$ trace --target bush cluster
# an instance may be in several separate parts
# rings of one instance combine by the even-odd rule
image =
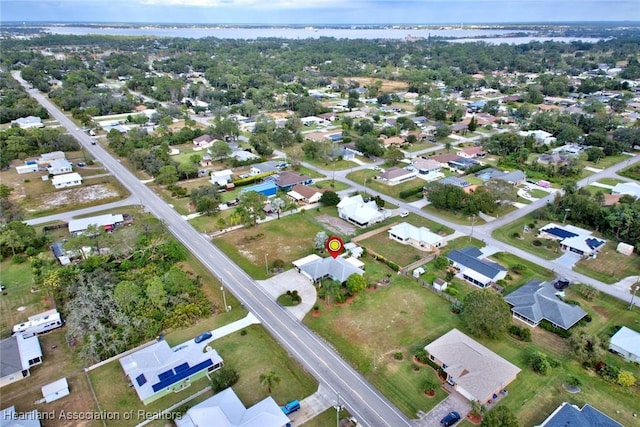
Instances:
[[[531,332],[529,328],[523,327],[516,325],[510,325],[508,328],[508,333],[518,340],[527,342],[531,342]]]

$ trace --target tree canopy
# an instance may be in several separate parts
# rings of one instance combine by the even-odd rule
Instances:
[[[490,289],[475,290],[466,295],[462,303],[461,318],[466,327],[473,335],[480,336],[485,336],[494,339],[499,338],[505,334],[508,326],[511,322],[511,314],[509,306],[498,293]]]

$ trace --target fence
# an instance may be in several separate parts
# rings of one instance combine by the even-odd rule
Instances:
[[[435,293],[449,301],[451,303],[456,305],[461,306],[461,302],[454,297],[442,291],[435,289],[431,283],[426,282],[419,278],[414,278],[421,286]],[[406,271],[401,273],[407,277],[413,277]]]

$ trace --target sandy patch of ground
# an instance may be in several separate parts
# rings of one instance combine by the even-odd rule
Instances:
[[[350,77],[344,79],[349,80],[358,81],[361,87],[365,87],[379,80],[382,82],[381,92],[394,92],[399,91],[406,90],[408,86],[406,82],[388,80],[371,78],[361,77]]]
[[[321,215],[316,218],[324,224],[331,230],[340,234],[346,235],[350,235],[354,233],[356,229],[356,227],[340,218],[333,217],[328,215]]]
[[[61,206],[82,204],[104,199],[119,197],[119,192],[109,184],[97,184],[95,185],[67,189],[55,192],[56,193],[43,194],[39,196],[39,204],[37,209],[29,209],[31,212],[55,208]]]

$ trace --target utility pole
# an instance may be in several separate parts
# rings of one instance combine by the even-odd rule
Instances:
[[[337,397],[336,412],[336,427],[339,427],[339,414],[341,406],[340,405],[340,393],[337,393]]]
[[[471,234],[469,236],[469,242],[471,241],[473,234],[476,217],[476,215],[474,214],[472,214],[471,219]]]
[[[636,282],[633,286],[632,284],[632,298],[629,305],[628,310],[631,310],[633,307],[635,297],[639,287],[640,287],[640,274],[637,278]]]
[[[269,254],[267,253],[265,253],[265,267],[267,275],[269,274],[268,262],[268,258],[267,258]]]

